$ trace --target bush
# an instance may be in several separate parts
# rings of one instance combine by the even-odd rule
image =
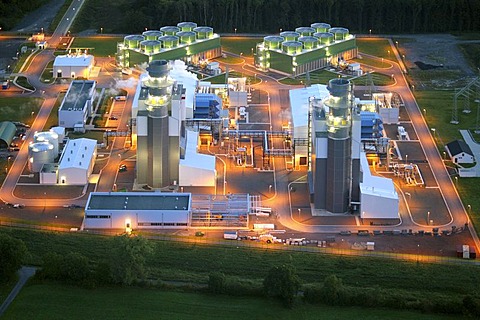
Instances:
[[[220,294],[225,292],[226,282],[226,278],[224,274],[220,272],[214,272],[210,274],[209,275],[208,284],[208,288],[209,292],[216,294]]]
[[[8,235],[4,234],[0,234],[0,282],[6,281],[12,278],[15,273],[21,266],[23,259],[27,252],[26,246],[22,240],[16,239]]]
[[[477,318],[480,317],[480,303],[479,299],[473,297],[469,295],[465,296],[462,302],[463,309],[463,313],[468,316]]]
[[[267,276],[264,281],[264,290],[267,296],[276,297],[280,298],[288,307],[292,307],[294,300],[297,295],[298,291],[300,287],[300,279],[297,275],[295,269],[291,266],[287,265],[283,265],[279,267],[275,267],[271,268]]]

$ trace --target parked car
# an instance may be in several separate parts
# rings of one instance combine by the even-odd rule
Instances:
[[[109,119],[110,120],[118,120],[118,117],[114,116],[110,116]]]
[[[120,165],[118,171],[121,172],[127,171],[127,166],[125,164],[121,164],[123,165]]]
[[[26,206],[23,204],[13,204],[13,206],[11,207],[16,208],[23,208]]]

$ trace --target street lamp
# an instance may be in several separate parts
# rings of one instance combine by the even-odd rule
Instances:
[[[427,112],[425,108],[423,109],[424,115],[426,117]]]
[[[408,202],[407,200],[407,205],[408,203],[411,199],[411,193],[407,192],[405,192],[405,195],[408,196],[409,200]]]
[[[431,128],[431,131],[433,132],[434,140],[436,137],[436,129],[435,128]]]
[[[234,32],[236,35],[237,31],[237,28],[234,28]]]
[[[269,187],[269,191],[271,194],[272,189],[272,185],[270,183]]]
[[[296,209],[298,210],[298,218],[300,219],[301,212],[301,208]]]
[[[458,178],[459,177],[455,176],[455,183],[458,188]]]
[[[384,67],[384,58],[381,58],[382,63],[382,67]]]
[[[101,34],[103,34],[103,27],[100,28]]]
[[[369,34],[371,38],[371,35],[372,29],[369,29]]]
[[[406,154],[405,163],[406,165],[408,161],[408,154]]]
[[[430,225],[430,211],[428,211],[427,214],[427,225]]]
[[[446,157],[446,153],[447,152],[443,151],[443,158],[445,161]]]

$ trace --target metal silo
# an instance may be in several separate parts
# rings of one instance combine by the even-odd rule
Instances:
[[[317,31],[314,28],[310,27],[299,27],[295,29],[295,32],[299,33],[301,37],[302,36],[311,36]]]
[[[129,35],[124,38],[124,43],[127,48],[129,48],[138,49],[141,41],[145,40],[145,37],[141,35]]]
[[[303,45],[302,42],[296,41],[286,41],[282,43],[282,47],[283,51],[289,54],[294,54],[301,53]]]
[[[181,31],[176,34],[176,36],[180,38],[180,43],[185,44],[190,44],[196,41],[196,33],[192,31]]]
[[[182,31],[194,31],[194,30],[197,26],[197,24],[193,22],[181,22],[177,24],[177,28],[178,26],[181,30]]]
[[[147,54],[151,54],[160,52],[162,43],[160,41],[156,40],[145,40],[140,43],[140,47],[143,52]]]
[[[192,30],[197,33],[197,39],[208,39],[213,37],[213,29],[212,27],[202,26],[201,27],[197,27]]]
[[[159,37],[163,36],[163,32],[155,30],[149,30],[142,33],[142,34],[145,38],[145,40],[158,40]]]
[[[349,30],[345,28],[341,27],[335,27],[330,29],[329,28],[329,32],[334,34],[334,40],[336,41],[340,40],[344,40],[348,38],[349,34]]]
[[[163,49],[164,48],[168,49],[170,48],[174,48],[178,46],[179,42],[179,38],[176,36],[163,36],[158,39],[162,42]]]
[[[36,142],[38,143],[33,143],[29,145],[28,153],[29,153],[28,165],[30,172],[34,173],[36,172],[40,172],[44,164],[53,163],[55,158],[54,151],[54,146],[48,142]]]
[[[328,31],[331,27],[331,25],[326,23],[314,23],[310,26],[316,30],[315,32],[321,33],[328,32]]]
[[[267,36],[265,37],[264,38],[264,43],[266,48],[271,49],[280,49],[281,45],[281,43],[285,41],[285,38],[281,36]]]
[[[334,35],[333,33],[325,32],[318,32],[320,33],[315,33],[314,36],[318,38],[321,45],[327,45],[333,42],[334,40]]]
[[[285,41],[296,41],[300,35],[298,32],[288,31],[283,31],[285,32],[281,32],[280,35],[281,36],[285,38]]]
[[[160,28],[160,32],[161,31],[167,36],[173,36],[178,32],[180,31],[180,28],[175,26],[167,26]]]
[[[313,36],[302,36],[304,37],[299,37],[298,41],[302,42],[303,44],[303,48],[306,49],[313,49],[318,47],[319,42],[318,38],[317,38]]]
[[[36,132],[34,135],[34,142],[49,142],[52,146],[53,144],[54,151],[53,151],[56,157],[57,156],[59,152],[59,137],[57,133],[52,131],[49,131],[45,132]]]

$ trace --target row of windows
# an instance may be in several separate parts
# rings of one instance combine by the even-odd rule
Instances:
[[[89,219],[110,219],[111,217],[111,215],[87,215],[86,218]]]
[[[185,223],[172,223],[164,222],[166,223],[158,222],[142,222],[138,223],[138,226],[186,226],[189,224]]]

